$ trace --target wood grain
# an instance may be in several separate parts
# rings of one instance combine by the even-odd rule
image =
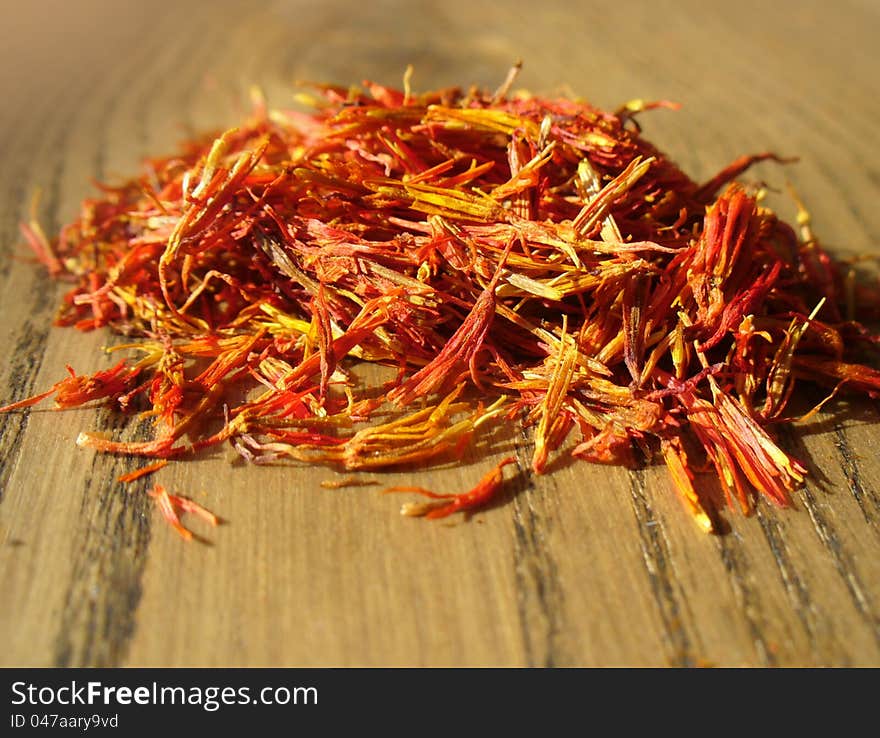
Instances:
[[[221,453],[162,469],[159,480],[204,501],[229,523],[206,533],[212,545],[186,545],[158,521],[145,495],[146,481],[124,488],[114,480],[136,463],[77,450],[72,440],[84,428],[138,437],[146,431],[100,410],[22,412],[0,417],[0,664],[47,666],[207,665],[738,666],[880,666],[880,469],[880,408],[861,400],[785,434],[783,443],[810,466],[811,478],[789,511],[761,505],[751,519],[728,513],[723,536],[700,535],[672,492],[664,471],[651,466],[633,471],[561,462],[540,479],[529,474],[530,436],[495,437],[461,466],[381,476],[382,483],[466,489],[506,452],[520,461],[506,500],[467,523],[433,524],[398,517],[399,500],[375,494],[376,487],[328,490],[319,485],[335,473],[321,468],[249,468]],[[517,58],[526,63],[518,84],[543,93],[570,91],[609,108],[634,97],[681,100],[685,110],[645,117],[646,133],[697,179],[709,176],[740,153],[767,150],[801,157],[794,168],[763,165],[747,175],[781,192],[789,178],[809,205],[820,237],[836,251],[877,253],[880,236],[876,36],[880,12],[875,2],[652,2],[648,3],[482,2],[158,2],[143,4],[82,0],[67,2],[0,3],[0,257],[0,328],[8,359],[0,368],[0,404],[21,399],[59,379],[67,362],[84,372],[109,365],[101,350],[113,337],[49,328],[60,292],[24,256],[16,225],[28,216],[32,192],[41,187],[38,214],[50,233],[74,216],[92,178],[114,180],[135,172],[144,155],[172,150],[181,136],[232,124],[247,110],[249,85],[259,83],[273,105],[287,106],[293,79],[396,84],[410,62],[419,88],[472,83],[494,88]],[[770,203],[791,219],[793,205],[780,193]]]

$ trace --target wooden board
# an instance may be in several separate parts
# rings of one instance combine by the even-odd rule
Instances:
[[[752,518],[728,514],[729,533],[705,537],[684,512],[662,469],[627,470],[561,462],[543,478],[517,477],[507,500],[467,523],[437,524],[398,517],[399,499],[377,495],[376,488],[321,489],[326,469],[250,468],[224,454],[164,468],[158,479],[205,502],[229,523],[207,533],[213,545],[186,545],[158,518],[145,494],[146,480],[125,490],[114,479],[136,463],[78,450],[73,442],[80,429],[118,431],[118,421],[104,411],[30,412],[0,417],[0,664],[48,666],[626,665],[663,666],[880,665],[880,413],[875,402],[859,401],[785,437],[786,447],[807,461],[813,474],[790,511],[761,506]],[[397,84],[411,62],[417,88],[473,83],[494,88],[518,57],[526,63],[518,84],[541,93],[576,93],[609,108],[636,97],[679,100],[685,109],[645,116],[646,133],[699,180],[742,153],[769,150],[802,157],[795,167],[763,165],[748,174],[781,191],[789,178],[814,213],[816,232],[837,251],[878,253],[880,177],[877,144],[880,9],[875,2],[562,2],[306,2],[77,2],[3,3],[0,30],[0,329],[7,359],[0,369],[0,404],[19,399],[58,381],[67,362],[84,372],[109,365],[100,349],[111,337],[48,327],[61,291],[24,258],[17,231],[39,186],[38,214],[50,233],[74,216],[92,178],[114,180],[135,172],[143,155],[170,151],[185,134],[234,123],[248,107],[248,87],[259,83],[274,106],[290,105],[293,79]],[[504,448],[455,467],[413,475],[391,474],[381,480],[463,491],[490,467]],[[528,436],[507,441],[524,460],[529,456]],[[790,219],[793,205],[782,193],[771,200]]]

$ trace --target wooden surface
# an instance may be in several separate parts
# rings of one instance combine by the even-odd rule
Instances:
[[[229,521],[207,534],[214,545],[185,544],[159,519],[145,495],[146,481],[127,490],[113,480],[136,463],[77,450],[73,442],[80,429],[118,431],[119,422],[105,411],[31,412],[0,417],[0,664],[50,666],[181,665],[600,665],[880,665],[880,408],[860,400],[784,437],[786,448],[808,461],[813,475],[790,511],[761,506],[751,519],[728,513],[729,533],[703,536],[685,512],[662,469],[627,470],[561,462],[544,478],[519,477],[505,502],[465,523],[437,524],[398,516],[399,498],[378,496],[377,487],[325,490],[318,483],[334,474],[324,469],[246,467],[220,455],[171,465],[157,476],[174,491],[190,493]],[[610,108],[635,97],[678,99],[685,108],[644,117],[645,133],[700,180],[740,154],[768,149],[802,158],[794,167],[763,166],[748,174],[782,191],[790,178],[811,208],[819,237],[838,252],[880,252],[880,163],[877,144],[880,4],[873,2],[521,2],[226,2],[114,2],[110,0],[0,2],[0,333],[7,358],[0,369],[0,404],[24,397],[59,380],[68,362],[85,372],[110,365],[99,349],[113,338],[49,327],[60,292],[26,259],[16,230],[37,187],[43,188],[38,213],[50,233],[74,216],[92,178],[111,180],[135,173],[143,155],[170,151],[189,132],[233,124],[248,106],[248,85],[259,83],[274,106],[288,106],[293,79],[397,84],[411,62],[417,88],[474,83],[494,88],[518,57],[526,64],[517,84],[545,94],[569,90]],[[462,466],[411,476],[391,474],[381,480],[464,491],[491,466],[495,457],[479,457]],[[530,456],[528,436],[509,440],[522,460]],[[790,219],[794,208],[782,194],[771,201]]]

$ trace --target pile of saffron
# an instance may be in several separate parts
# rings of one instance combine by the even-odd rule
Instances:
[[[860,363],[878,338],[854,319],[860,309],[876,316],[878,299],[819,246],[802,205],[796,230],[763,205],[761,188],[734,182],[749,166],[771,154],[740,158],[704,184],[693,181],[642,136],[635,117],[645,109],[672,104],[633,102],[613,113],[567,99],[452,89],[416,94],[367,83],[364,90],[315,86],[314,112],[270,111],[262,103],[241,127],[188,143],[179,155],[148,160],[144,174],[84,202],[80,217],[49,240],[35,222],[23,227],[28,241],[52,277],[72,282],[56,322],[84,330],[108,327],[131,339],[111,347],[129,356],[92,376],[71,374],[46,392],[2,409],[26,407],[52,395],[60,409],[103,400],[119,412],[153,419],[153,438],[135,443],[82,432],[77,444],[100,452],[156,458],[127,480],[221,444],[230,444],[251,463],[291,460],[349,470],[420,469],[459,458],[493,428],[521,423],[532,434],[531,473],[542,474],[555,454],[610,464],[666,463],[674,487],[703,531],[712,531],[715,517],[695,470],[714,470],[729,505],[750,513],[759,495],[784,506],[804,479],[806,467],[779,446],[774,428],[797,419],[786,414],[792,393],[803,383],[869,394],[880,392],[880,373]],[[402,512],[435,518],[483,506],[503,489],[506,458],[465,494],[442,494],[416,487],[394,489],[426,496]],[[177,513],[193,512],[216,524],[213,514],[157,484],[151,493],[168,520],[187,538]],[[358,361],[391,366],[384,379],[366,387],[351,371]]]

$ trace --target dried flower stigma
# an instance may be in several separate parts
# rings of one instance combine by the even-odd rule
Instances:
[[[399,486],[385,489],[383,493],[395,493],[406,492],[419,494],[432,499],[428,502],[418,503],[405,503],[401,508],[401,514],[407,516],[422,516],[432,519],[443,518],[457,512],[468,512],[486,505],[496,498],[503,484],[503,467],[516,462],[515,457],[507,457],[490,470],[470,491],[460,494],[440,494],[418,487]]]
[[[220,519],[201,505],[186,497],[170,494],[164,486],[157,483],[148,491],[148,495],[153,499],[164,518],[179,534],[184,540],[191,541],[196,535],[182,524],[179,517],[181,513],[193,513],[213,526],[220,525]]]
[[[878,293],[862,287],[821,248],[799,203],[800,234],[760,202],[759,194],[732,181],[755,162],[778,157],[765,153],[738,159],[704,184],[693,181],[642,136],[633,116],[671,103],[635,100],[611,114],[579,101],[507,94],[513,76],[492,95],[452,90],[416,94],[407,75],[404,92],[369,82],[364,93],[326,85],[316,90],[317,112],[269,111],[260,103],[252,119],[214,138],[189,143],[180,155],[148,161],[149,175],[105,189],[53,240],[33,221],[24,236],[50,275],[72,281],[57,323],[86,330],[105,326],[129,336],[131,357],[92,375],[69,375],[42,394],[9,403],[1,411],[25,408],[53,395],[59,409],[100,401],[153,421],[153,439],[131,443],[85,431],[76,442],[97,451],[159,459],[126,476],[128,480],[225,442],[255,465],[284,459],[354,471],[421,467],[454,460],[500,425],[517,419],[534,428],[533,474],[545,473],[569,441],[575,459],[628,465],[643,453],[664,461],[673,485],[703,531],[712,531],[714,511],[703,497],[698,469],[713,469],[729,504],[749,514],[758,495],[784,506],[807,473],[771,436],[803,383],[817,383],[837,392],[880,393],[880,372],[861,363],[879,339],[854,319],[878,314]],[[439,517],[484,504],[498,494],[507,458],[465,495],[449,496],[412,488],[432,501],[404,507],[405,514]],[[156,485],[151,493],[172,525],[184,536],[177,512],[201,509]],[[359,361],[389,367],[397,376],[360,384],[353,370]]]

